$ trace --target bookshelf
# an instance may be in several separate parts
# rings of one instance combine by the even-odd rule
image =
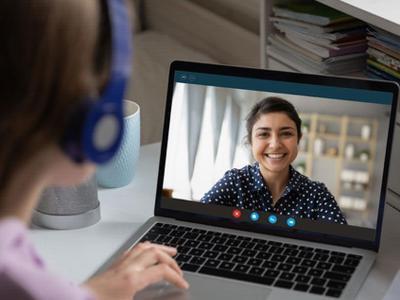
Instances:
[[[398,0],[364,1],[366,0],[313,0],[338,10],[376,27],[400,37],[400,27],[399,4]],[[272,5],[288,2],[287,0],[260,0],[260,59],[261,67],[264,68],[293,72],[294,71],[278,61],[267,58],[266,52],[267,38],[275,31],[269,19],[272,14]],[[390,165],[388,181],[388,189],[393,197],[389,197],[388,203],[400,210],[400,114],[400,107],[398,111]],[[347,141],[356,144],[362,144],[363,142],[360,138],[349,135],[345,135]],[[302,153],[308,163],[313,160],[312,156]],[[360,72],[347,75],[361,77],[365,77]],[[373,167],[373,164],[369,162],[368,167],[370,171]],[[339,164],[348,163],[350,162],[344,159]],[[309,134],[310,139],[315,137]],[[356,163],[359,161],[355,160],[351,163]],[[299,0],[301,2],[310,0]],[[334,136],[330,136],[334,140]],[[373,144],[369,145],[373,148]],[[309,147],[312,147],[310,142]]]
[[[323,181],[328,187],[347,214],[363,214],[375,204],[371,200],[372,191],[370,183],[374,176],[374,164],[376,156],[378,128],[379,124],[377,120],[369,118],[358,118],[351,116],[339,116],[314,113],[310,114],[301,114],[300,116],[304,124],[302,128],[303,135],[300,146],[300,151],[298,157],[294,163],[294,167],[311,179]]]
[[[358,19],[394,34],[400,37],[400,18],[398,13],[399,5],[398,0],[364,1],[366,0],[314,0],[335,9],[343,12]],[[269,68],[265,53],[267,37],[273,30],[269,21],[269,17],[272,13],[272,6],[275,4],[289,2],[284,0],[261,0],[260,11],[260,61],[263,68]]]

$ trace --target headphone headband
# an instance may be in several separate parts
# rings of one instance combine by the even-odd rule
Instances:
[[[71,118],[69,127],[60,144],[64,150],[74,161],[79,162],[87,160],[100,164],[109,161],[116,153],[121,143],[124,129],[123,126],[123,101],[124,93],[131,71],[132,35],[127,8],[125,4],[125,0],[108,0],[106,1],[111,33],[111,55],[110,74],[109,79],[103,92],[98,99],[87,99],[78,110],[75,115]]]

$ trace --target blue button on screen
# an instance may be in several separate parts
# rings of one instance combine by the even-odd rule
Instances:
[[[289,227],[292,227],[296,225],[296,223],[295,219],[290,217],[291,218],[288,218],[286,222]]]
[[[256,212],[252,212],[250,215],[251,220],[254,221],[258,221],[259,219],[259,214]]]
[[[277,216],[273,215],[270,215],[268,218],[269,223],[274,224],[277,222]]]

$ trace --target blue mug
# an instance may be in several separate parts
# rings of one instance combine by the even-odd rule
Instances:
[[[125,186],[131,182],[134,177],[137,164],[139,158],[140,144],[140,108],[138,104],[129,100],[124,100],[124,119],[125,131],[120,148],[114,157],[110,161],[103,165],[97,167],[96,174],[97,184],[103,187],[112,188]]]

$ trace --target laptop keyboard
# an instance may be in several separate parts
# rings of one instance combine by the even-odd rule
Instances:
[[[363,256],[292,244],[247,237],[243,236],[163,223],[156,223],[141,240],[176,247],[178,252],[175,258],[182,270],[257,283],[337,298],[339,298]]]

